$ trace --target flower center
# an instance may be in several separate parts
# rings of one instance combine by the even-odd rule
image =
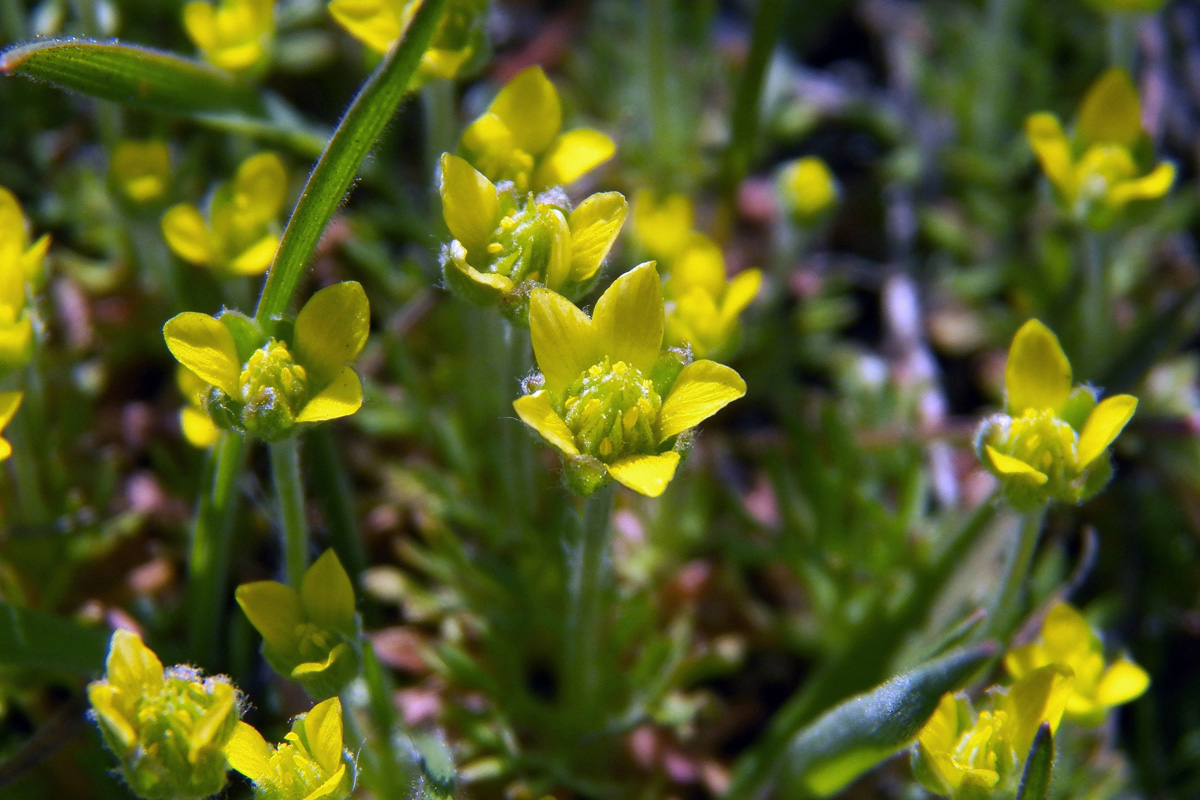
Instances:
[[[499,227],[487,247],[487,270],[507,276],[515,285],[529,279],[548,285],[547,280],[553,258],[562,258],[563,233],[567,230],[566,218],[557,207],[531,201],[518,211],[513,211],[501,219]]]
[[[613,363],[606,357],[603,361],[589,368],[568,388],[563,405],[564,421],[575,435],[576,445],[582,452],[593,456],[606,463],[611,463],[625,456],[635,454],[653,454],[658,444],[654,429],[662,401],[652,384],[639,370],[621,361]]]
[[[1068,423],[1056,417],[1052,411],[1030,412],[1012,420],[1007,447],[1008,454],[1026,463],[1051,478],[1068,476],[1076,474],[1076,456],[1077,434]]]
[[[282,400],[293,414],[301,408],[307,396],[306,372],[303,367],[295,362],[284,343],[274,340],[253,353],[242,372],[239,380],[243,402],[247,404],[272,405],[278,400]]]

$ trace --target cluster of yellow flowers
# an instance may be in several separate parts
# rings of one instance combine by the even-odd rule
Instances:
[[[320,703],[293,722],[292,730],[277,748],[268,744],[255,728],[239,720],[244,707],[238,690],[224,676],[206,677],[194,668],[178,664],[166,670],[156,654],[132,631],[121,629],[113,633],[104,677],[87,686],[92,712],[106,745],[120,759],[122,774],[132,792],[144,800],[211,797],[224,789],[230,767],[245,776],[253,783],[255,797],[264,800],[344,800],[352,792],[356,770],[353,757],[343,748],[342,707],[336,696]]]
[[[1036,640],[1009,652],[1003,662],[1013,681],[1009,686],[989,689],[987,708],[976,710],[965,695],[946,694],[919,736],[913,757],[915,775],[926,788],[938,795],[959,799],[986,800],[1013,797],[1039,727],[1046,723],[1054,734],[1064,718],[1083,725],[1098,725],[1109,708],[1137,699],[1150,685],[1146,672],[1123,656],[1106,664],[1100,639],[1079,612],[1067,603],[1059,603],[1049,610]]]

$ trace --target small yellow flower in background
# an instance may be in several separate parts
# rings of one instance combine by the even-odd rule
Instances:
[[[308,713],[296,718],[284,741],[276,747],[269,745],[255,728],[241,721],[225,750],[230,766],[253,782],[255,797],[261,800],[343,800],[349,796],[354,787],[355,769],[351,754],[344,749],[343,738],[342,705],[336,696],[315,705]]]
[[[1043,170],[1068,214],[1096,228],[1108,227],[1130,201],[1159,199],[1170,190],[1175,178],[1175,166],[1162,161],[1150,168],[1148,160],[1138,156],[1150,150],[1142,125],[1140,101],[1136,90],[1127,73],[1119,69],[1109,69],[1092,85],[1080,106],[1073,139],[1068,137],[1057,118],[1046,111],[1031,115],[1026,122],[1027,136]]]
[[[1106,665],[1101,640],[1078,611],[1068,603],[1059,603],[1048,612],[1036,641],[1009,652],[1004,663],[1010,674],[1017,680],[1049,664],[1071,669],[1076,677],[1066,706],[1067,717],[1084,724],[1098,724],[1109,708],[1129,702],[1142,695],[1149,686],[1149,677],[1143,669],[1123,656]]]
[[[913,755],[914,773],[920,783],[936,795],[965,800],[986,800],[1014,797],[1024,765],[1039,727],[1048,722],[1052,732],[1057,731],[1074,681],[1070,670],[1048,665],[1032,672],[1006,688],[995,687],[989,691],[988,707],[977,711],[964,695],[946,694],[919,735]]]
[[[168,800],[209,797],[221,791],[226,783],[227,764],[224,750],[234,733],[240,714],[238,691],[222,676],[205,678],[192,667],[176,666],[167,670],[136,633],[119,629],[112,636],[104,678],[88,685],[88,698],[105,744],[121,761],[123,776],[132,792],[145,800]]]
[[[232,181],[217,187],[210,200],[207,217],[194,205],[183,203],[168,210],[162,221],[163,234],[170,249],[181,258],[194,265],[210,267],[226,274],[259,275],[270,266],[279,242],[277,219],[287,198],[287,174],[282,160],[272,152],[252,156],[240,165]]]
[[[0,392],[0,434],[11,421],[15,415],[23,399],[23,392]],[[12,445],[0,435],[0,462],[10,457],[12,453]]]
[[[123,196],[135,204],[150,204],[163,198],[168,190],[170,175],[170,154],[166,142],[151,139],[143,141],[121,140],[113,150],[110,159],[110,180]]]
[[[216,317],[194,312],[181,313],[164,324],[164,339],[176,360],[210,386],[203,407],[217,426],[271,441],[293,434],[297,425],[325,421],[354,414],[362,404],[362,383],[349,363],[364,347],[369,331],[369,305],[360,283],[344,282],[317,291],[301,309],[288,336],[267,336],[247,317],[229,310]]]
[[[204,59],[215,66],[234,72],[246,72],[265,66],[274,35],[274,0],[220,0],[215,4],[202,0],[192,0],[184,6],[183,22],[187,33],[200,51]]]
[[[602,132],[586,128],[562,132],[562,107],[557,92],[540,67],[534,66],[524,70],[506,84],[484,114],[469,125],[462,136],[461,153],[472,165],[493,182],[511,181],[518,192],[537,192],[556,186],[565,187],[611,158],[615,152],[615,143]]]
[[[176,372],[176,381],[179,391],[187,399],[187,405],[180,411],[180,426],[186,440],[195,447],[205,449],[215,444],[219,435],[219,430],[205,410],[204,403],[210,389],[210,385],[186,367],[180,365]]]
[[[359,673],[360,656],[355,647],[358,629],[353,588],[348,576],[334,552],[328,549],[304,574],[299,590],[274,581],[262,581],[239,586],[235,594],[237,602],[263,639],[262,653],[269,665],[281,676],[298,682],[313,699],[324,699],[336,695]]]
[[[804,226],[811,225],[827,213],[837,202],[839,195],[838,185],[831,171],[823,160],[813,155],[787,162],[778,173],[777,184],[784,209],[797,224]]]
[[[662,288],[653,262],[640,265],[616,280],[598,301],[591,318],[562,296],[545,289],[534,289],[530,305],[530,326],[534,354],[543,375],[527,384],[531,392],[513,403],[519,417],[561,453],[568,485],[579,494],[589,495],[611,478],[645,496],[659,496],[673,477],[690,429],[745,393],[745,383],[734,370],[711,361],[690,361],[686,353],[662,350],[664,322]]]
[[[631,234],[635,242],[650,257],[658,261],[660,269],[666,270],[674,260],[688,245],[693,238],[694,211],[692,202],[686,195],[678,193],[661,194],[645,189],[639,189],[634,196],[631,229]]]
[[[510,191],[502,191],[462,158],[444,153],[441,162],[441,190],[445,221],[454,239],[441,253],[443,275],[449,288],[472,303],[485,306],[496,305],[514,324],[527,325],[529,295],[536,287],[546,287],[573,300],[583,295],[591,286],[618,235],[627,213],[625,197],[615,192],[594,194],[572,209],[564,193],[550,192],[521,200]]]
[[[50,235],[44,235],[30,245],[27,221],[16,197],[6,189],[0,186],[0,265],[5,266],[0,272],[0,377],[20,369],[29,363],[34,352],[35,334],[30,299],[45,283],[45,258],[50,242]]]
[[[666,302],[666,341],[669,346],[688,346],[695,356],[720,358],[728,355],[735,346],[739,332],[738,317],[758,294],[762,276],[759,269],[746,269],[731,279],[727,279],[724,258],[716,243],[701,234],[694,234],[689,243],[677,257],[663,285]]]
[[[976,437],[976,449],[984,465],[1002,481],[1006,495],[1017,510],[1033,510],[1051,500],[1079,503],[1095,495],[1109,480],[1112,470],[1107,450],[1136,411],[1137,399],[1129,395],[1116,395],[1098,403],[1096,390],[1087,386],[1072,386],[1072,369],[1055,335],[1038,320],[1030,320],[1019,329],[1010,347],[1006,369],[1006,410],[984,421]]]
[[[483,52],[486,44],[485,31],[487,0],[450,0],[428,48],[423,55],[418,74],[423,78],[453,79],[477,56]],[[381,54],[387,52],[404,33],[421,4],[421,0],[330,0],[328,10],[338,24],[372,50]]]

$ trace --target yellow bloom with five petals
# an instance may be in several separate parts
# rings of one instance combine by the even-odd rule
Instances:
[[[1055,335],[1038,320],[1030,320],[1019,329],[1010,347],[1006,369],[1006,410],[984,421],[976,437],[976,449],[984,465],[1002,481],[1007,497],[1019,510],[1032,510],[1051,500],[1079,503],[1098,493],[1111,476],[1111,463],[1106,451],[1135,413],[1138,399],[1129,395],[1116,395],[1097,403],[1096,390],[1086,386],[1072,386],[1072,369]]]
[[[666,340],[669,346],[688,346],[695,356],[720,358],[729,354],[736,344],[739,331],[739,316],[757,295],[761,284],[761,271],[757,269],[744,270],[731,279],[727,278],[724,257],[715,242],[701,234],[693,234],[689,243],[678,255],[663,284],[666,301]]]
[[[117,143],[111,154],[109,174],[111,182],[126,199],[137,205],[150,204],[162,199],[168,190],[170,175],[170,152],[165,142],[153,139],[142,141],[125,139]]]
[[[259,329],[253,320],[229,310],[216,317],[194,312],[181,313],[164,324],[164,338],[174,357],[210,387],[202,405],[217,426],[271,441],[293,434],[297,425],[324,421],[351,415],[362,405],[362,382],[349,364],[363,348],[369,331],[369,305],[360,283],[342,282],[316,292],[303,307],[285,336],[284,325],[269,335]]]
[[[259,275],[270,266],[279,242],[277,218],[287,198],[287,174],[282,160],[274,153],[263,153],[251,157],[240,165],[232,181],[217,187],[210,199],[207,216],[196,206],[185,203],[174,206],[163,216],[162,229],[169,248],[182,259],[197,266],[207,266],[225,274],[240,275]]]
[[[637,245],[650,257],[657,261],[661,269],[668,270],[676,257],[689,245],[696,234],[693,229],[694,219],[693,203],[687,195],[679,193],[662,194],[646,189],[639,189],[634,196],[630,234]]]
[[[186,32],[201,52],[205,60],[218,67],[234,72],[245,72],[263,68],[268,57],[275,30],[274,15],[274,0],[220,0],[215,5],[207,0],[191,0],[184,6],[183,17]]]
[[[1161,161],[1147,171],[1149,146],[1142,124],[1139,96],[1127,73],[1116,67],[1104,73],[1089,90],[1080,107],[1073,139],[1067,136],[1057,118],[1046,111],[1031,115],[1026,122],[1026,134],[1041,166],[1066,212],[1096,228],[1108,227],[1131,201],[1159,199],[1169,191],[1175,179],[1175,166]]]
[[[545,289],[533,290],[529,315],[534,354],[542,374],[527,384],[530,393],[513,402],[518,416],[561,453],[568,485],[579,494],[589,495],[611,478],[645,496],[659,496],[671,480],[687,443],[690,429],[745,393],[745,383],[734,370],[711,361],[690,362],[686,353],[662,350],[664,323],[662,288],[653,262],[648,262],[619,277],[599,299],[590,318],[564,297]]]
[[[1066,706],[1066,716],[1084,724],[1099,724],[1109,708],[1129,702],[1142,695],[1149,685],[1149,676],[1142,668],[1124,656],[1106,664],[1100,639],[1080,613],[1068,603],[1062,602],[1054,606],[1046,615],[1037,640],[1007,653],[1004,662],[1009,673],[1017,680],[1048,664],[1072,669],[1075,679]]]
[[[422,78],[454,79],[484,48],[487,0],[449,0],[429,46],[422,56],[418,74]],[[387,52],[404,34],[421,4],[421,0],[330,0],[328,10],[338,24],[372,50],[381,54]]]
[[[611,158],[615,152],[615,144],[608,136],[598,131],[585,128],[562,132],[562,109],[558,93],[539,66],[533,66],[522,71],[504,86],[485,113],[468,126],[462,137],[461,152],[472,165],[493,182],[511,181],[518,192],[537,192],[556,186],[565,187]]]
[[[257,800],[343,800],[349,796],[354,786],[355,767],[351,754],[345,750],[343,739],[342,705],[337,697],[332,697],[317,704],[308,712],[293,721],[291,730],[277,747],[270,746],[255,728],[244,722],[239,723],[225,751],[230,766],[252,782]]]
[[[235,594],[236,600],[251,623],[263,638],[262,653],[268,664],[281,676],[298,682],[312,698],[320,700],[336,695],[359,673],[360,657],[356,649],[358,630],[353,585],[333,550],[327,550],[303,575],[299,590],[275,581],[260,581],[239,586]]]

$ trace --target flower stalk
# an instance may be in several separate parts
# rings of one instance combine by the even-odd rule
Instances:
[[[574,709],[590,709],[595,701],[599,682],[598,661],[602,643],[605,600],[613,585],[611,518],[617,485],[609,484],[586,499],[581,529],[569,553],[569,596],[570,608],[567,620],[564,678],[567,707]]]
[[[299,441],[298,437],[288,437],[269,444],[270,460],[282,527],[282,551],[284,555],[285,573],[289,585],[298,589],[307,566],[309,535],[304,506],[303,482],[300,468]]]

